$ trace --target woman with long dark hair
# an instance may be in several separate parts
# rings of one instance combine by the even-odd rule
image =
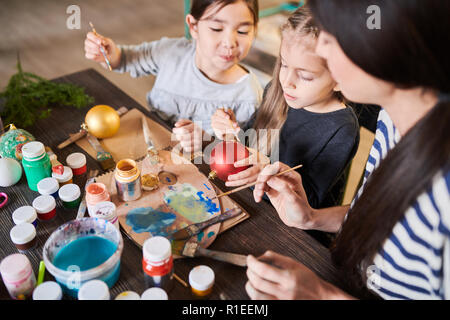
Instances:
[[[345,97],[352,101],[383,106],[378,121],[376,136],[366,167],[363,184],[351,205],[315,210],[307,202],[300,175],[291,172],[280,177],[272,177],[280,170],[286,169],[284,164],[277,164],[266,167],[258,178],[259,182],[254,191],[255,200],[259,202],[265,191],[285,224],[303,229],[312,229],[338,233],[331,250],[333,261],[355,290],[365,287],[384,299],[450,299],[450,59],[444,45],[450,42],[450,19],[450,2],[437,0],[398,0],[394,1],[372,0],[309,0],[309,5],[322,28],[316,52],[327,60],[329,69]],[[276,268],[249,255],[247,292],[252,299],[353,298],[350,294],[324,281],[299,262],[272,252],[265,252],[264,260],[271,260]],[[379,28],[371,28],[368,22],[375,11],[379,13]]]

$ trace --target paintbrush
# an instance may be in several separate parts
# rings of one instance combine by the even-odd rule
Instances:
[[[100,50],[103,55],[108,67],[111,72],[112,70],[112,68],[106,54],[105,50],[104,50],[103,46],[100,46]],[[94,27],[92,23],[93,22],[89,22],[90,25],[94,34],[99,37],[99,36]]]
[[[243,212],[240,208],[235,208],[226,211],[222,214],[216,216],[211,219],[198,223],[190,225],[184,228],[173,233],[169,237],[174,240],[180,240],[187,239],[199,233],[204,229],[212,225],[229,219],[237,216]]]
[[[97,153],[96,158],[100,165],[101,165],[102,169],[106,171],[110,169],[115,168],[115,163],[112,156],[109,152],[105,151],[96,137],[88,133],[87,133],[86,137],[89,142],[94,149]]]
[[[258,182],[256,181],[251,183],[250,183],[234,189],[224,193],[220,194],[213,198],[211,198],[211,200],[213,199],[222,197],[242,190],[256,185]],[[293,167],[284,171],[280,172],[273,176],[279,176],[291,171],[295,170],[302,167],[304,165],[299,165],[294,167]]]
[[[84,194],[84,195],[81,202],[80,203],[77,214],[76,218],[77,220],[81,219],[85,216],[86,208],[86,194]],[[96,182],[95,178],[98,174],[99,171],[97,170],[89,170],[88,176],[85,185],[84,192],[89,184]]]
[[[64,172],[64,168],[62,164],[57,160],[57,156],[54,153],[51,148],[46,146],[45,149],[45,150],[49,157],[52,165],[52,172],[54,172],[56,174],[62,175]]]
[[[188,242],[184,240],[178,241],[172,241],[172,252],[174,255],[190,257],[208,257],[212,259],[224,262],[243,267],[247,266],[246,262],[247,256],[245,255],[231,253],[219,251],[211,250],[200,247],[198,242]]]

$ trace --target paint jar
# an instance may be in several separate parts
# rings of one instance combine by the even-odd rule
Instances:
[[[139,294],[135,293],[137,292],[131,291],[125,291],[116,296],[115,300],[139,300],[141,299],[139,295]]]
[[[37,214],[35,209],[31,206],[22,206],[15,210],[12,215],[13,222],[17,225],[21,224],[22,223],[30,223],[34,225],[36,228],[37,224]]]
[[[158,287],[152,287],[143,292],[143,293],[141,296],[141,300],[168,300],[168,296],[166,292],[162,289]]]
[[[78,292],[78,299],[81,300],[110,300],[110,294],[108,286],[104,281],[98,280],[92,280],[87,282],[81,286]]]
[[[22,154],[23,156],[22,163],[27,180],[29,188],[34,191],[38,191],[37,186],[38,182],[47,177],[51,177],[51,170],[52,166],[48,155],[45,150],[44,144],[37,141],[33,141],[26,144],[22,147]]]
[[[42,195],[50,195],[57,199],[58,197],[59,184],[57,180],[54,178],[48,177],[50,178],[45,178],[40,181],[37,185],[38,192]]]
[[[53,196],[45,195],[41,195],[34,199],[32,205],[33,207],[36,211],[39,219],[42,220],[49,220],[53,218],[56,214],[56,202],[54,197]]]
[[[52,177],[56,179],[58,182],[60,186],[62,186],[68,184],[72,184],[73,182],[73,173],[71,168],[67,166],[64,166],[64,171],[61,175],[54,172],[52,172]]]
[[[51,281],[46,281],[37,286],[34,290],[32,296],[34,301],[35,300],[61,300],[62,298],[62,290],[60,286],[57,282]]]
[[[3,259],[0,265],[0,271],[4,283],[12,299],[20,300],[24,300],[31,297],[34,288],[36,283],[36,279],[29,259],[24,254],[12,254]]]
[[[22,223],[15,226],[10,230],[10,237],[12,241],[20,252],[24,252],[28,250],[33,249],[36,245],[37,241],[36,240],[36,231],[34,226],[30,223]]]
[[[130,159],[125,159],[118,162],[116,166],[115,175],[115,182],[118,196],[120,200],[124,202],[129,201],[137,200],[141,195],[141,186],[140,171],[137,166],[136,162]]]
[[[64,293],[74,298],[78,297],[78,291],[83,284],[89,281],[97,279],[104,281],[110,289],[116,284],[120,274],[120,262],[123,249],[123,241],[121,233],[109,222],[105,220],[88,217],[86,218],[72,220],[62,225],[55,230],[46,241],[43,251],[43,259],[47,270],[56,280],[62,288]]]
[[[86,162],[86,156],[82,153],[72,153],[66,158],[66,162],[68,166],[72,169],[73,175],[77,176],[80,175],[84,174],[87,170]]]
[[[189,283],[191,287],[192,292],[196,298],[204,298],[208,296],[212,291],[215,279],[215,275],[213,270],[209,267],[204,265],[200,265],[193,268],[189,274]]]
[[[169,292],[173,285],[173,260],[170,241],[164,237],[156,236],[148,239],[144,242],[143,249],[143,266],[144,276],[147,287],[159,287]]]
[[[86,192],[86,202],[89,215],[93,217],[93,209],[96,204],[102,202],[106,201],[110,201],[110,196],[107,190],[105,185],[102,183],[92,183],[87,186],[85,190]]]
[[[59,191],[59,196],[62,202],[64,207],[70,209],[76,208],[80,205],[81,199],[81,191],[78,185],[74,184],[67,184],[63,186],[62,186]]]
[[[119,230],[120,228],[115,204],[112,202],[108,201],[104,201],[104,202],[97,203],[93,208],[91,217],[96,218],[104,219],[110,222]]]

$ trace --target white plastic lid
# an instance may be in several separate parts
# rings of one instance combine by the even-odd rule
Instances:
[[[104,201],[96,204],[94,206],[92,210],[92,217],[108,220],[114,219],[117,215],[116,214],[116,205],[112,202],[108,201]]]
[[[36,234],[35,226],[30,223],[23,223],[13,227],[10,232],[10,236],[12,241],[16,244],[20,245],[25,244],[31,241],[35,238]]]
[[[0,266],[0,272],[4,281],[12,282],[21,280],[28,276],[28,275],[32,269],[31,264],[29,260],[26,255],[17,253],[8,256],[1,261]]]
[[[32,296],[33,300],[61,300],[62,298],[62,290],[60,286],[57,282],[51,281],[47,281],[42,283],[34,289],[33,294]]]
[[[44,144],[38,141],[33,141],[25,144],[22,148],[22,156],[28,160],[33,160],[33,158],[37,158],[45,154],[45,149]]]
[[[140,295],[133,291],[125,291],[116,296],[115,300],[140,300]]]
[[[141,300],[168,300],[168,296],[166,292],[162,289],[158,287],[152,287],[143,292],[143,293],[141,296]]]
[[[80,288],[78,292],[78,299],[81,300],[109,300],[110,298],[110,294],[109,289],[107,285],[104,281],[100,280],[92,280],[83,284]]]
[[[63,183],[68,181],[72,179],[73,177],[73,173],[71,168],[67,166],[64,166],[64,171],[62,175],[60,175],[54,172],[52,172],[52,177],[56,179],[59,183]]]
[[[169,258],[172,254],[171,249],[171,245],[170,241],[166,238],[161,236],[156,236],[148,239],[144,242],[143,249],[143,253],[144,259],[153,262],[160,262]]]
[[[16,225],[27,222],[28,223],[33,223],[37,218],[37,214],[35,209],[31,206],[22,206],[17,209],[13,212],[12,217],[13,220]]]
[[[34,199],[32,205],[38,214],[41,213],[47,213],[53,210],[56,206],[56,202],[54,197],[49,195],[41,195]]]
[[[38,192],[42,195],[50,195],[58,191],[59,187],[59,183],[58,182],[55,178],[52,178],[48,177],[50,178],[45,178],[39,181],[37,185]]]
[[[69,167],[73,169],[77,169],[83,167],[86,163],[86,156],[82,153],[72,153],[66,158],[66,162]]]
[[[197,290],[202,291],[203,291],[207,290],[213,286],[215,279],[215,275],[213,270],[209,267],[204,265],[194,267],[190,272],[189,275],[189,282],[191,286],[192,287]]]
[[[59,190],[59,196],[61,200],[65,202],[69,202],[73,201],[77,199],[81,196],[81,191],[78,185],[74,184],[69,184],[62,186]]]

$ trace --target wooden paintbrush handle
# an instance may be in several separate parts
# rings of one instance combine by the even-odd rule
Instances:
[[[70,135],[70,138],[66,140],[62,143],[57,146],[58,149],[62,149],[74,142],[86,136],[87,132],[88,131],[81,129],[78,133]]]
[[[199,230],[203,230],[207,227],[217,223],[234,217],[242,213],[242,210],[239,208],[235,208],[228,210],[222,214],[219,215],[212,218],[204,222],[198,223],[197,222],[196,226]]]
[[[247,257],[246,255],[237,254],[225,252],[211,250],[199,247],[198,247],[196,252],[195,255],[198,256],[202,256],[212,258],[212,259],[224,262],[243,267],[246,267],[247,265],[246,261]]]

